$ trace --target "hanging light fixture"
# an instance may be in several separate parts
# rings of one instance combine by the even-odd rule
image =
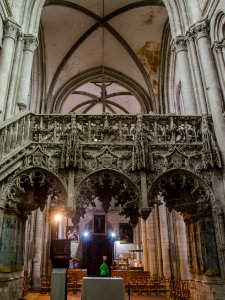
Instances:
[[[106,112],[107,102],[107,87],[111,85],[114,81],[108,81],[108,78],[106,81],[105,68],[105,27],[104,23],[105,11],[105,0],[102,0],[102,13],[101,30],[101,55],[102,75],[100,79],[100,80],[92,82],[97,86],[100,87],[101,91],[100,90],[100,95],[99,100],[102,105],[102,112],[104,113]]]
[[[102,29],[102,77],[101,94],[101,100],[103,109],[103,113],[105,112],[106,100],[107,91],[106,90],[105,73],[105,31],[104,24],[105,8],[105,4],[104,0],[102,0],[102,21],[101,25]]]

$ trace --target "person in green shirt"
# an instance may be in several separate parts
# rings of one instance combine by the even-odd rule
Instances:
[[[109,269],[105,261],[103,261],[100,267],[100,275],[101,277],[105,277],[109,276]]]

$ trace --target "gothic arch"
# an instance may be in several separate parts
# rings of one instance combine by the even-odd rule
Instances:
[[[95,206],[94,199],[97,197],[102,204],[102,208],[107,213],[111,205],[117,207],[121,206],[122,210],[120,214],[126,217],[130,218],[130,222],[133,226],[137,225],[140,214],[140,209],[141,205],[140,200],[140,191],[132,180],[120,172],[110,169],[101,169],[90,174],[83,179],[78,185],[76,189],[76,213],[75,217],[78,222],[79,217],[85,215],[85,209],[90,205]]]
[[[149,206],[152,207],[156,204],[159,204],[157,198],[158,195],[161,195],[164,199],[165,204],[170,211],[174,209],[179,212],[181,212],[183,216],[185,221],[188,221],[196,218],[196,217],[209,215],[211,218],[212,214],[212,207],[215,200],[214,196],[210,187],[206,182],[197,175],[190,171],[185,169],[172,169],[158,177],[153,184],[149,192],[148,198]]]
[[[221,10],[217,12],[214,22],[212,23],[211,38],[212,42],[222,42],[225,37],[225,11],[221,11]]]
[[[39,208],[43,210],[46,204],[47,198],[49,195],[51,198],[51,206],[66,206],[67,200],[67,194],[66,189],[64,185],[57,175],[56,175],[50,171],[40,167],[32,167],[24,170],[18,173],[11,178],[5,184],[3,187],[0,201],[5,208],[14,210],[20,212],[28,213]]]
[[[61,89],[56,96],[52,101],[51,105],[48,109],[49,112],[59,112],[62,105],[65,99],[77,88],[83,84],[95,79],[102,74],[102,67],[98,67],[96,68],[90,69],[85,72],[79,74],[67,82]],[[119,83],[122,86],[132,93],[131,94],[135,96],[139,102],[141,106],[143,113],[147,113],[153,110],[152,101],[140,85],[127,76],[118,71],[116,71],[110,68],[105,67],[105,75],[115,80],[116,79]]]

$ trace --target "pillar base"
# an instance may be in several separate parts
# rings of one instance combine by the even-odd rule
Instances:
[[[23,277],[22,272],[15,272],[13,273],[0,273],[0,290],[1,300],[18,299],[22,298],[23,288]]]
[[[216,277],[208,277],[204,276],[201,278],[192,279],[189,281],[190,283],[191,299],[194,300],[224,300],[225,298],[225,280],[221,280],[220,278]]]

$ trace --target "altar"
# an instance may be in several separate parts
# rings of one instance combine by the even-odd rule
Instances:
[[[81,300],[124,300],[126,299],[126,295],[124,283],[122,278],[97,277],[84,277],[83,280],[81,294]]]

